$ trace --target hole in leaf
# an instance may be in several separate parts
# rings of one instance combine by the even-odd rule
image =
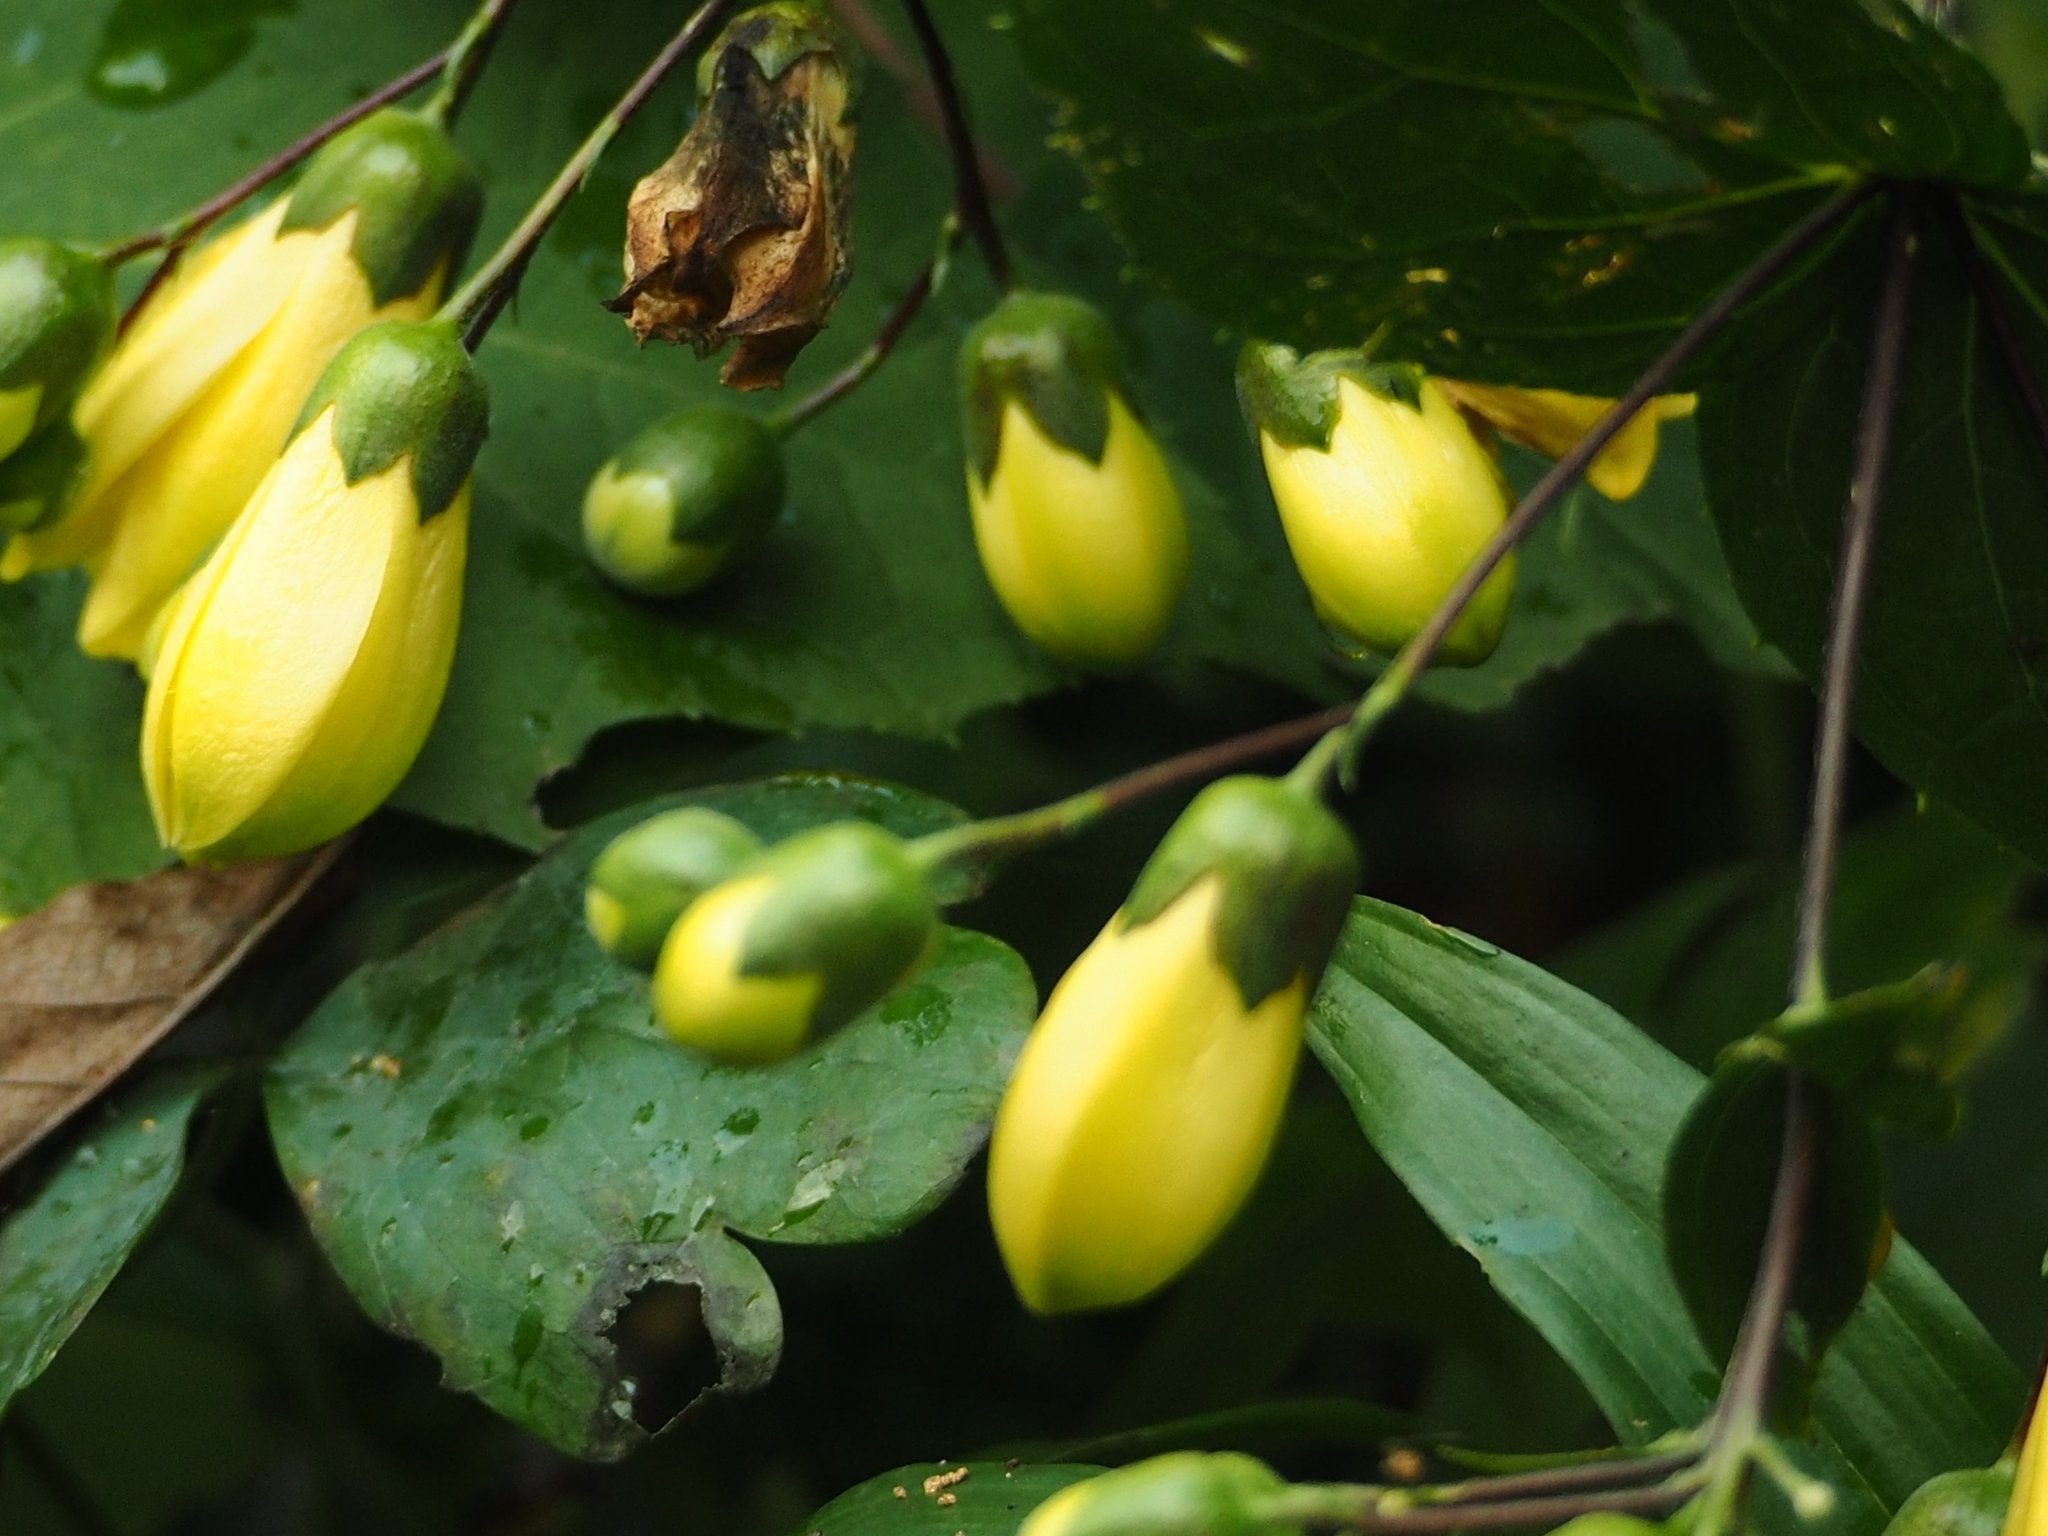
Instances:
[[[620,1309],[607,1334],[615,1350],[622,1379],[631,1382],[630,1411],[634,1423],[651,1435],[659,1432],[720,1380],[720,1364],[703,1321],[701,1292],[695,1285],[658,1280],[641,1287]]]

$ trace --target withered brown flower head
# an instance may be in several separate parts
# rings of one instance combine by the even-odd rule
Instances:
[[[701,356],[738,341],[721,374],[726,385],[742,390],[779,386],[792,360],[825,323],[850,274],[850,172],[856,134],[849,113],[851,86],[838,34],[821,6],[778,0],[744,12],[725,29],[699,69],[699,113],[672,157],[638,183],[628,204],[624,287],[609,307],[626,315],[637,338],[689,343]]]

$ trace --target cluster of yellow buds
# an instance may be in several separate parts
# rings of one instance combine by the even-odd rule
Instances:
[[[936,939],[939,923],[923,867],[906,842],[872,823],[847,820],[810,829],[764,849],[751,831],[732,818],[704,808],[688,808],[653,817],[615,838],[593,864],[586,888],[585,919],[599,946],[628,964],[651,969],[655,1015],[675,1041],[723,1062],[764,1063],[781,1060],[848,1023],[903,983],[920,967]]]
[[[1302,1043],[1306,1009],[1331,954],[1357,883],[1358,861],[1351,835],[1313,793],[1281,780],[1243,776],[1218,781],[1196,797],[1155,851],[1123,907],[1055,987],[1020,1057],[995,1121],[989,1164],[989,1203],[998,1246],[1020,1297],[1033,1311],[1052,1313],[1129,1303],[1150,1294],[1185,1269],[1219,1233],[1253,1186],[1277,1133]]]

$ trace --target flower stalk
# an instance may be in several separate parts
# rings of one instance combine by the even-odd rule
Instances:
[[[903,0],[903,8],[919,44],[939,109],[944,136],[955,179],[954,207],[978,246],[993,281],[1000,290],[1008,291],[1015,283],[1015,268],[994,216],[992,203],[952,61],[924,0]]]

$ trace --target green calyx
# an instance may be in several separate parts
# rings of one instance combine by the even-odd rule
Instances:
[[[1283,445],[1327,451],[1340,411],[1339,380],[1348,378],[1365,390],[1420,411],[1424,372],[1417,364],[1373,362],[1367,350],[1323,351],[1303,356],[1283,345],[1252,340],[1241,350],[1235,381],[1241,409],[1255,432],[1264,432]]]
[[[488,430],[488,401],[484,380],[449,321],[391,321],[369,327],[345,344],[311,392],[293,433],[294,437],[332,405],[335,409],[334,439],[349,485],[379,473],[409,454],[413,484],[422,524],[449,506],[468,477]]]
[[[1118,344],[1107,319],[1091,305],[1069,295],[1020,291],[1009,294],[971,330],[962,346],[959,367],[965,438],[972,472],[985,487],[996,473],[1004,411],[1011,399],[1019,402],[1046,437],[1094,464],[1100,464],[1107,442],[1112,391],[1129,402]]]
[[[937,913],[920,868],[903,840],[868,822],[846,821],[808,830],[772,847],[740,872],[742,877],[769,876],[776,887],[755,914],[742,951],[740,970],[746,976],[818,975],[823,985],[811,1023],[812,1038],[819,1038],[850,1021],[902,982],[926,955],[938,931]]]
[[[751,58],[764,80],[773,83],[795,63],[812,54],[829,54],[843,69],[847,55],[840,30],[826,7],[808,0],[775,0],[743,11],[729,23],[698,63],[698,88],[701,101],[713,91],[721,63],[736,51]]]
[[[618,835],[605,847],[591,867],[586,888],[586,914],[599,945],[627,964],[651,971],[671,927],[696,898],[727,878],[761,850],[760,838],[735,818],[695,805],[660,813]]]
[[[22,438],[68,412],[73,397],[110,346],[115,330],[116,312],[112,273],[99,258],[88,250],[37,237],[0,239],[0,395],[37,390],[32,416]],[[20,443],[0,445],[0,457]]]
[[[0,460],[0,532],[30,532],[52,525],[64,514],[84,477],[88,449],[67,418],[62,416],[41,428],[13,454]]]
[[[281,230],[324,229],[351,210],[358,216],[351,251],[367,278],[377,306],[418,293],[437,272],[451,273],[462,261],[477,230],[482,213],[483,191],[475,170],[442,128],[413,113],[385,108],[338,135],[314,156],[290,196]]]
[[[787,478],[777,435],[760,418],[718,404],[692,407],[656,422],[631,439],[609,462],[615,475],[653,475],[667,483],[674,512],[667,536],[678,544],[734,543],[760,535],[782,511]]]
[[[1149,922],[1204,878],[1214,875],[1222,884],[1215,938],[1218,959],[1234,980],[1248,1011],[1302,977],[1311,991],[1318,984],[1350,906],[1361,873],[1354,840],[1339,820],[1312,794],[1276,779],[1241,775],[1212,783],[1193,800],[1152,854],[1122,911],[1126,929]]]
[[[1300,1526],[1273,1518],[1265,1512],[1288,1484],[1266,1464],[1245,1454],[1189,1452],[1163,1454],[1107,1473],[1065,1491],[1043,1524],[1044,1536],[1297,1536]],[[1026,1532],[1039,1533],[1027,1523]]]

